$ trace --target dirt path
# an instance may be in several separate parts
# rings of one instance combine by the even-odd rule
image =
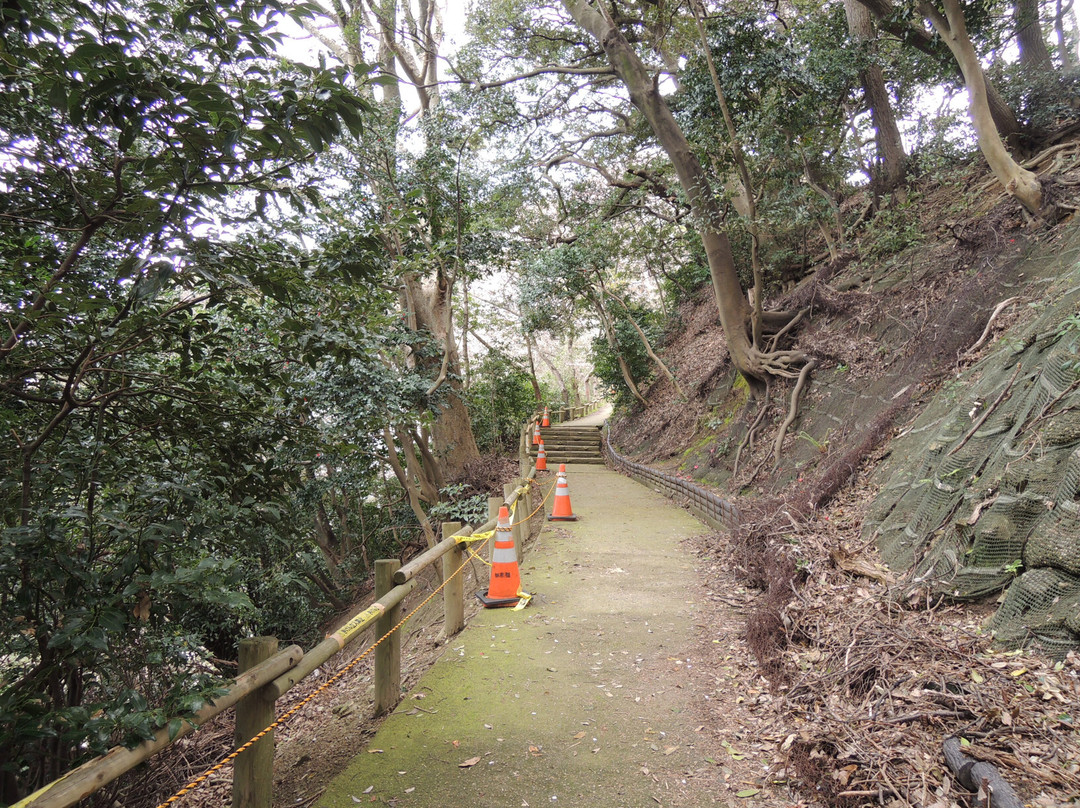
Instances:
[[[708,530],[665,498],[614,472],[593,465],[568,468],[571,498],[578,523],[548,523],[521,564],[523,586],[536,596],[524,611],[485,610],[476,615],[381,727],[368,746],[328,787],[317,805],[332,808],[372,803],[405,807],[474,808],[481,806],[683,806],[719,804],[713,733],[702,731],[706,704],[693,694],[710,691],[715,673],[696,661],[701,638],[699,590],[690,543]]]
[[[599,426],[604,424],[612,414],[613,408],[611,404],[604,404],[595,412],[580,418],[565,422],[565,425],[572,426],[590,426],[594,425]],[[554,428],[558,429],[558,424]]]

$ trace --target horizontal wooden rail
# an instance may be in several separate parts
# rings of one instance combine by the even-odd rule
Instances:
[[[354,615],[338,629],[306,653],[298,646],[291,646],[238,676],[225,694],[198,712],[192,720],[182,722],[177,733],[170,739],[168,729],[159,730],[152,739],[130,749],[116,746],[106,754],[88,761],[62,777],[14,804],[9,808],[68,808],[128,771],[230,707],[242,708],[253,699],[274,702],[382,618],[396,614],[395,610],[418,585],[417,573],[444,557],[461,560],[452,552],[461,545],[456,538],[494,529],[497,521],[493,512],[492,518],[477,528],[466,527],[458,531],[456,523],[444,525],[444,537],[451,526],[455,532],[395,572],[392,577],[394,586],[368,607]],[[495,514],[502,503],[512,508],[519,500],[527,506],[531,499],[529,489],[537,470],[533,466],[505,499],[491,499]],[[463,628],[463,588],[458,584],[448,590],[446,596],[457,601],[446,605],[448,634]],[[400,682],[379,681],[379,671],[383,666],[376,664],[376,691],[399,693]],[[258,792],[269,796],[270,788],[259,788]],[[244,793],[256,793],[247,782]],[[520,533],[527,526],[518,524],[515,529]],[[268,797],[259,808],[269,808]],[[444,576],[448,579],[450,573],[444,563]]]
[[[571,407],[567,406],[561,406],[549,408],[549,416],[552,423],[560,423],[582,417],[598,410],[603,403],[602,399],[595,399],[585,404]],[[530,436],[533,424],[540,422],[543,408],[534,413],[529,422]]]
[[[199,711],[191,721],[183,721],[178,732],[171,738],[167,727],[157,731],[152,740],[145,741],[131,749],[121,746],[113,747],[108,753],[88,761],[52,783],[11,806],[11,808],[66,808],[85,798],[180,738],[191,733],[204,723],[229,708],[279,676],[298,662],[303,655],[303,650],[294,644],[237,677],[226,693]]]
[[[270,683],[267,688],[267,696],[276,700],[288,691],[371,626],[385,613],[400,603],[417,586],[414,580],[400,586],[396,587],[371,605],[351,618],[337,631],[327,637],[305,654],[295,667]]]

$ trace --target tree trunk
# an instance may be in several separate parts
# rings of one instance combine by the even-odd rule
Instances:
[[[887,194],[902,182],[905,174],[907,158],[882,70],[877,64],[871,64],[859,73],[875,130],[875,142],[877,153],[877,170],[872,178],[877,194]],[[856,41],[870,43],[871,52],[877,54],[876,35],[872,17],[868,9],[855,0],[845,0],[844,7],[849,30]]]
[[[764,295],[762,274],[759,259],[759,252],[762,242],[756,212],[756,199],[755,192],[740,140],[723,91],[707,39],[705,28],[697,5],[691,2],[701,44],[709,70],[715,93],[725,123],[733,156],[739,175],[742,194],[742,202],[746,209],[746,217],[751,241],[751,264],[753,277],[752,336],[755,343],[760,339],[761,308]]]
[[[882,28],[900,39],[904,42],[934,58],[942,58],[941,41],[920,27],[904,21],[896,16],[892,0],[857,0],[870,11]],[[1013,111],[1000,95],[992,83],[986,80],[983,74],[983,80],[990,113],[999,134],[1004,139],[1009,140],[1019,133],[1020,125]]]
[[[542,403],[542,393],[538,382],[533,355],[533,341],[527,334],[525,339],[527,351],[527,355],[529,367],[529,376],[531,384],[533,388],[535,400],[538,404]]]
[[[362,49],[360,31],[364,30],[378,36],[377,62],[384,77],[395,79],[381,84],[382,99],[380,106],[389,132],[383,140],[388,151],[385,176],[370,175],[366,181],[374,183],[376,196],[385,207],[400,200],[393,155],[398,145],[402,107],[401,82],[413,85],[425,114],[437,107],[440,101],[437,77],[437,65],[442,35],[441,19],[435,2],[422,2],[417,13],[406,10],[399,19],[398,0],[370,0],[369,4],[352,4],[348,18],[327,12],[326,16],[339,28],[340,42],[310,31],[348,65],[356,67],[368,61]],[[445,477],[461,473],[465,463],[479,455],[468,411],[461,397],[462,387],[458,348],[453,335],[451,301],[453,281],[439,268],[433,281],[424,282],[414,273],[405,271],[402,282],[402,303],[410,315],[410,327],[416,330],[427,330],[438,340],[444,351],[436,382],[429,394],[442,393],[431,431],[434,455],[442,465]],[[403,250],[395,235],[387,238],[390,257],[395,261],[401,258]],[[361,84],[366,84],[367,66],[357,77]]]
[[[428,547],[433,547],[436,542],[434,530],[421,504],[421,496],[417,483],[409,473],[402,467],[398,456],[396,443],[391,431],[388,427],[383,430],[384,441],[388,451],[387,458],[392,470],[400,485],[407,495],[410,506],[420,525],[425,535]],[[408,453],[412,452],[412,445],[403,446],[408,461]]]
[[[1006,149],[992,119],[987,101],[985,80],[980,62],[966,31],[966,26],[959,0],[943,0],[945,15],[927,0],[920,0],[918,9],[928,19],[955,57],[964,76],[970,99],[970,115],[977,134],[979,147],[993,172],[1009,194],[1014,195],[1024,208],[1034,215],[1049,220],[1056,218],[1056,210],[1051,206],[1044,206],[1042,187],[1036,176],[1016,163]]]
[[[1036,71],[1049,71],[1053,69],[1053,64],[1043,36],[1039,14],[1039,0],[1016,0],[1014,11],[1017,41],[1021,66],[1026,69]]]
[[[471,329],[468,281],[463,279],[462,310],[461,335],[462,335],[461,352],[464,386],[466,392],[471,386],[471,366],[468,345],[468,335]]]
[[[444,477],[454,477],[462,471],[467,462],[479,456],[479,450],[473,434],[470,416],[460,394],[459,363],[452,325],[452,309],[451,304],[452,284],[440,271],[432,284],[424,284],[413,274],[406,275],[404,301],[412,317],[410,324],[417,331],[429,331],[444,349],[438,383],[433,385],[432,394],[439,391],[442,397],[435,412],[436,418],[431,428],[434,454],[442,463]]]
[[[537,345],[537,354],[541,360],[548,368],[554,376],[559,384],[562,400],[564,404],[568,402],[569,398],[569,393],[568,388],[563,376],[556,366],[546,355],[543,351],[540,351]]]
[[[662,374],[671,382],[680,398],[684,400],[688,398],[685,391],[671,371],[655,352],[649,339],[632,314],[624,299],[610,292],[606,292],[622,306],[630,323],[640,338],[647,354]]]
[[[1061,60],[1061,70],[1065,73],[1071,72],[1074,67],[1074,61],[1067,40],[1064,23],[1065,14],[1071,9],[1073,0],[1069,0],[1068,5],[1061,0],[1056,0],[1054,24],[1059,56]]]
[[[754,358],[755,352],[747,330],[751,313],[738,276],[727,235],[715,226],[722,218],[720,207],[710,193],[708,179],[690,145],[644,65],[620,31],[583,0],[562,0],[564,6],[577,23],[600,42],[614,70],[629,92],[632,102],[644,115],[673,165],[698,221],[702,223],[700,234],[706,254],[721,323],[733,363],[757,392],[763,391],[765,374]]]
[[[324,562],[331,576],[337,584],[341,583],[339,566],[342,560],[337,551],[337,537],[330,522],[329,516],[323,503],[319,502],[316,509],[315,520],[315,541],[323,557]]]
[[[597,313],[602,323],[607,343],[615,356],[623,379],[634,398],[647,408],[649,403],[642,395],[630,369],[619,349],[613,326],[601,300],[595,300]],[[575,384],[575,405],[580,404]]]

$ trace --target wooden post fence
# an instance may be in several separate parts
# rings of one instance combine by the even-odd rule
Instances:
[[[446,638],[452,637],[464,628],[464,574],[455,574],[464,562],[465,554],[463,545],[456,543],[442,558],[443,580],[447,582],[444,588],[444,634]],[[458,533],[462,526],[460,522],[443,522],[441,528],[442,535],[445,541]]]
[[[232,808],[272,808],[274,738],[272,730],[234,761],[233,793]],[[234,738],[234,744],[239,747],[275,721],[275,703],[273,698],[268,698],[263,688],[247,696],[237,704]],[[248,671],[278,652],[278,639],[263,636],[243,639],[239,641],[238,668],[241,673]]]
[[[455,522],[442,524],[442,541],[402,567],[398,559],[375,561],[376,600],[306,653],[296,645],[278,652],[276,639],[268,636],[240,640],[239,675],[224,694],[198,712],[191,722],[182,721],[178,732],[163,728],[151,739],[131,749],[116,746],[106,754],[93,759],[18,802],[9,808],[69,808],[230,707],[236,706],[235,742],[240,746],[276,721],[275,701],[372,626],[381,638],[401,621],[402,601],[417,586],[416,574],[441,559],[444,586],[445,632],[448,638],[463,628],[465,594],[462,576],[456,575],[466,555],[457,537],[472,534],[473,529]],[[270,732],[234,760],[233,808],[271,808],[272,795],[274,738]],[[400,631],[395,631],[375,647],[375,713],[389,712],[401,698]],[[516,484],[506,486],[505,505],[517,505],[513,534],[518,554],[527,535],[527,519],[532,501],[529,486],[536,473],[534,467]],[[489,521],[475,529],[477,533],[494,529],[503,498],[488,498]]]
[[[400,665],[401,631],[395,631],[383,640],[375,650],[374,673],[375,703],[374,710],[376,715],[383,715],[392,710],[399,700],[401,687]],[[375,592],[377,599],[387,594],[394,588],[393,577],[402,564],[396,559],[382,559],[375,562]],[[400,622],[401,609],[400,602],[388,610],[376,623],[375,631],[379,637],[383,637]]]

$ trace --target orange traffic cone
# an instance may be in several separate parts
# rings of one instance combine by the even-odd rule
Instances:
[[[545,406],[544,412],[540,426],[546,428],[550,426],[549,411],[548,407]]]
[[[541,437],[540,425],[541,424],[537,423],[534,430],[532,443],[534,445],[538,445],[540,441]]]
[[[500,508],[498,517],[491,560],[491,570],[489,588],[486,593],[476,595],[484,606],[489,608],[515,606],[521,598],[520,576],[514,542],[511,532],[510,518],[508,509],[505,505]]]
[[[572,512],[566,477],[565,464],[560,464],[557,479],[554,503],[552,514],[548,517],[548,521],[575,521],[579,518]]]
[[[546,453],[543,440],[541,439],[538,445],[537,455],[535,469],[544,471],[548,470],[546,459]]]

